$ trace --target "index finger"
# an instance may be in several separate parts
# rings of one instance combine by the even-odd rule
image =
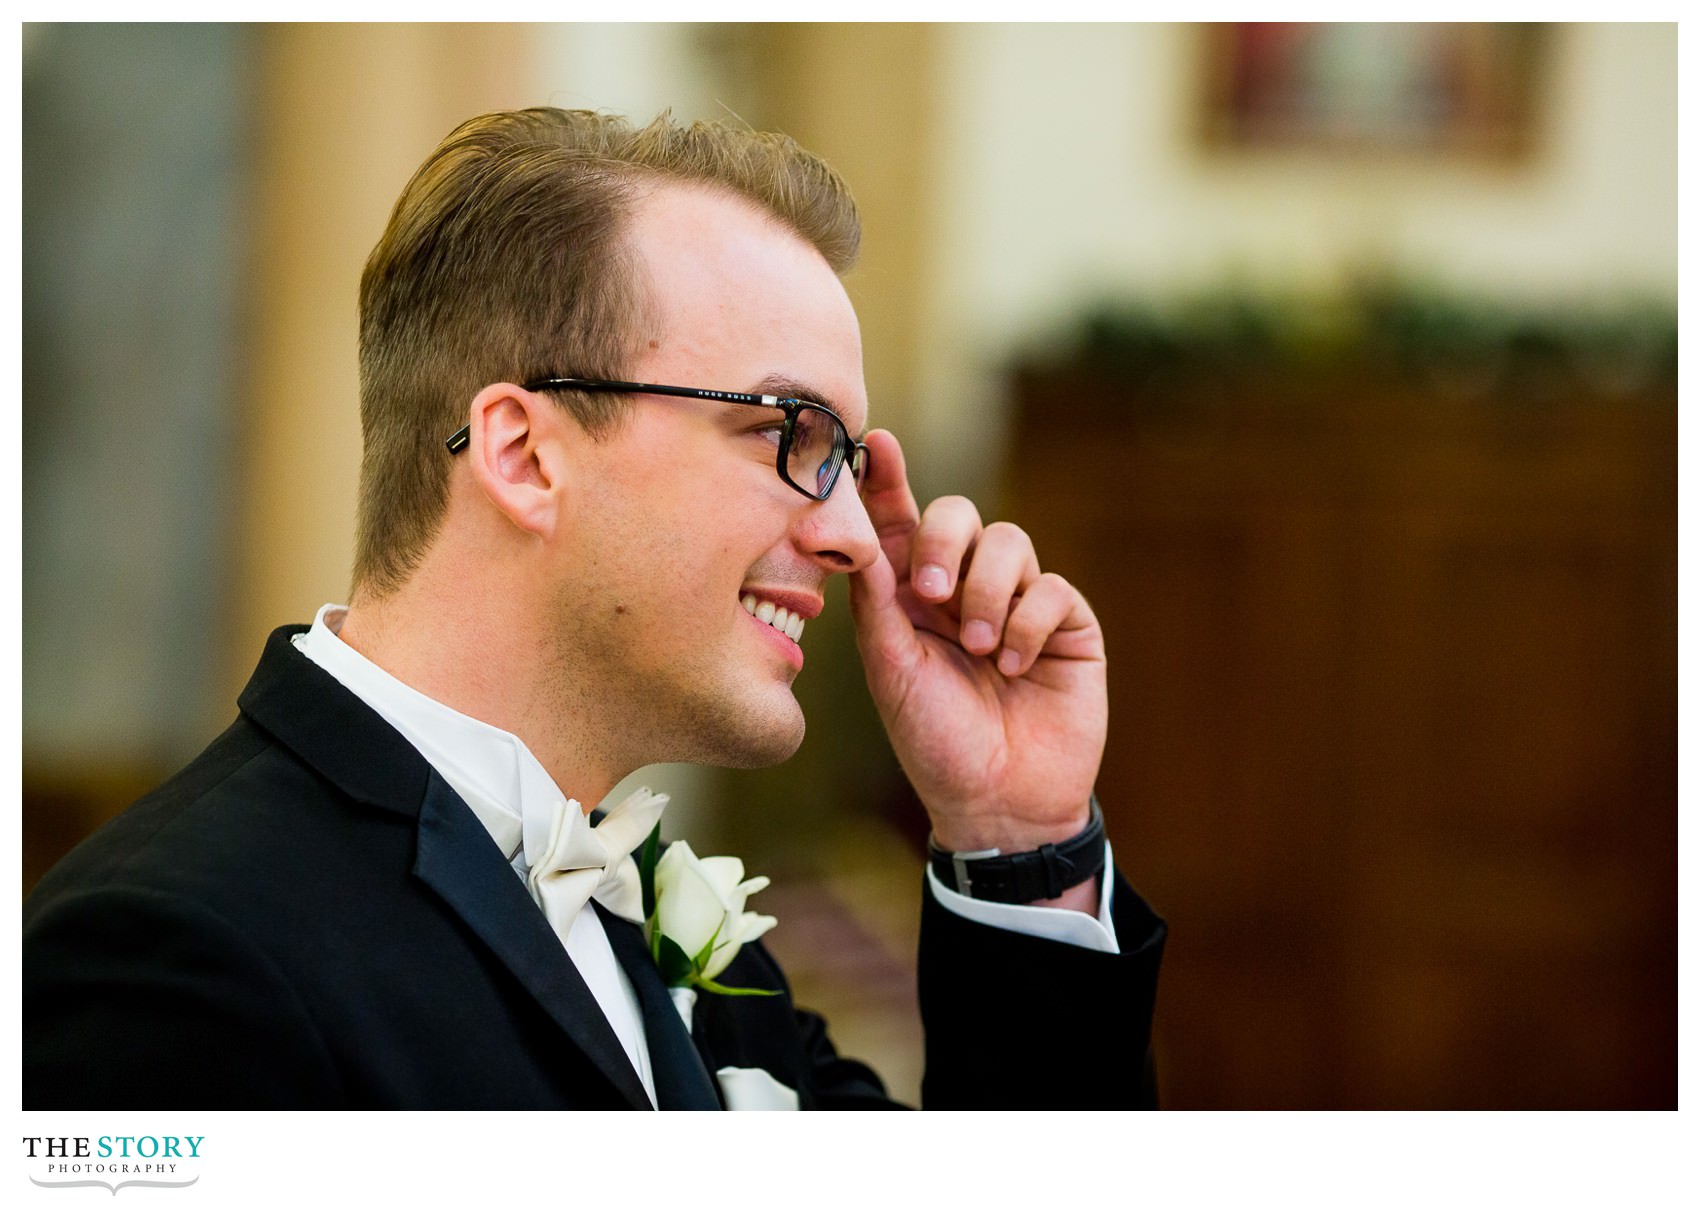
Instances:
[[[920,511],[908,481],[905,461],[900,443],[890,431],[878,429],[869,432],[864,440],[868,448],[868,467],[861,489],[862,501],[888,560],[902,576],[909,567],[910,541],[920,522]]]

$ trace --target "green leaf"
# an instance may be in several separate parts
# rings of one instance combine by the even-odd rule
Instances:
[[[659,857],[660,825],[658,821],[641,848],[638,857],[643,913],[646,920],[652,918],[655,912],[656,897],[654,876]]]
[[[725,923],[724,919],[693,960],[694,970],[699,972],[706,968],[721,930]]]
[[[780,991],[767,989],[732,987],[721,985],[713,980],[697,977],[691,982],[695,987],[708,992],[728,996],[778,996]]]
[[[697,969],[683,950],[674,940],[663,935],[657,930],[653,935],[655,942],[655,958],[665,984],[671,987],[693,983]]]

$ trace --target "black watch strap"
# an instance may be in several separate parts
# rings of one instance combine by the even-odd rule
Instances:
[[[992,902],[1019,904],[1059,897],[1065,890],[1099,874],[1103,867],[1105,832],[1102,811],[1094,793],[1090,800],[1090,821],[1080,833],[1060,844],[1045,844],[1034,850],[1010,854],[992,850],[953,852],[940,849],[929,836],[928,849],[930,868],[944,886],[963,895]]]

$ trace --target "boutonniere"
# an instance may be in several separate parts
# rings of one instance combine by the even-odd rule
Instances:
[[[658,824],[643,845],[638,858],[646,940],[666,984],[737,996],[773,996],[777,990],[726,987],[715,980],[745,943],[754,941],[778,923],[776,918],[743,910],[747,898],[770,884],[767,877],[744,878],[743,861],[731,856],[697,857],[686,843],[677,840],[661,852]]]

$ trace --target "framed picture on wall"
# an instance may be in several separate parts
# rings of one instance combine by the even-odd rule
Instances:
[[[1546,67],[1551,27],[1535,23],[1222,23],[1203,26],[1204,142],[1215,149],[1287,149],[1345,153],[1457,154],[1507,158],[1525,155],[1532,148],[1536,95]]]

